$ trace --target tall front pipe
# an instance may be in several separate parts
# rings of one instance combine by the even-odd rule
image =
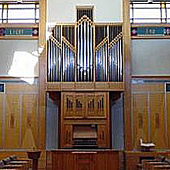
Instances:
[[[86,60],[87,59],[86,52],[86,48],[87,46],[86,41],[87,43],[86,38],[86,21],[84,21],[84,68],[83,66],[84,72],[84,81],[86,81],[86,73],[87,69],[86,68],[87,66],[86,63],[87,65]]]
[[[62,51],[63,49],[62,55],[63,63],[62,67],[63,75],[62,74],[63,80],[61,81],[65,81],[64,75],[65,69],[64,67],[65,63],[65,51],[64,42],[62,45]]]
[[[120,53],[119,49],[120,51],[119,45],[120,45],[118,40],[117,45],[117,81],[121,81],[119,80],[120,76],[119,78],[120,74]]]
[[[108,40],[106,43],[106,61],[105,65],[106,71],[106,81],[108,81]]]
[[[80,67],[80,72],[81,76],[80,77],[80,81],[84,80],[83,79],[83,25],[81,22],[81,38],[80,36],[81,40],[81,55],[80,64],[81,62]]]
[[[47,47],[48,51],[48,61],[47,59],[48,63],[48,81],[50,81],[50,61],[51,55],[50,42],[51,40],[49,38],[48,43],[48,49]]]
[[[90,58],[90,74],[91,72],[90,76],[90,79],[92,82],[93,78],[93,28],[91,24],[90,31],[90,55],[91,53]]]
[[[122,81],[122,76],[121,78],[122,74],[122,58],[121,47],[122,43],[121,45],[121,39],[120,37],[119,44],[120,57],[119,62],[120,60],[120,76],[118,77],[120,77],[119,81]]]
[[[79,78],[80,74],[79,76],[80,68],[80,45],[79,32],[79,24],[77,27],[77,81],[81,80]]]
[[[89,24],[87,21],[87,81],[89,81],[90,74],[89,63]]]

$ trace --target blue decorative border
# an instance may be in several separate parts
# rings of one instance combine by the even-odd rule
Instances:
[[[39,29],[37,28],[0,28],[0,36],[38,36],[39,34]]]
[[[170,36],[170,27],[132,27],[131,30],[131,36]]]

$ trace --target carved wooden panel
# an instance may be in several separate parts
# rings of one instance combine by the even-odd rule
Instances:
[[[74,117],[77,118],[77,117],[84,118],[85,116],[85,97],[83,93],[76,93],[75,96],[75,112]]]
[[[68,94],[64,95],[64,116],[65,118],[70,117],[74,117],[75,113],[75,102],[74,93],[70,93],[72,94]]]
[[[22,100],[23,113],[22,120],[23,124],[22,125],[22,141],[21,139],[22,148],[29,148],[34,147],[35,149],[38,145],[36,138],[36,137],[38,133],[37,130],[37,113],[36,115],[37,109],[37,104],[38,106],[37,99],[37,95],[35,94],[24,94]]]
[[[149,142],[149,134],[148,129],[149,131],[148,122],[148,95],[146,94],[134,94],[132,98],[133,105],[133,116],[132,121],[133,135],[132,133],[133,139],[133,147],[135,148],[139,148],[139,141],[141,137],[145,142]]]
[[[95,94],[89,94],[91,93],[87,94],[86,95],[86,114],[87,112],[86,116],[88,117],[92,117],[96,116],[95,111]]]
[[[106,103],[106,93],[100,94],[96,93],[95,96],[95,116],[103,118],[106,117],[106,106],[107,108]]]
[[[65,146],[63,147],[72,147],[72,125],[65,125],[64,132],[64,144]]]
[[[20,118],[19,113],[20,115],[20,108],[19,95],[17,94],[8,94],[6,97],[6,112],[5,129],[5,148],[17,148],[19,143],[19,138],[20,134],[19,130]]]
[[[98,141],[97,140],[98,144],[98,147],[108,147],[108,141],[107,137],[108,137],[106,125],[98,125],[97,129]]]
[[[164,94],[159,93],[157,94],[151,94],[150,97],[150,102],[151,126],[151,141],[156,144],[156,148],[166,148],[168,144],[167,139],[167,135],[165,129],[165,121],[166,121],[164,113]]]
[[[106,93],[77,93],[71,92],[73,93],[64,93],[64,105],[63,103],[64,109],[64,118],[106,118],[106,113],[107,115],[106,108]]]

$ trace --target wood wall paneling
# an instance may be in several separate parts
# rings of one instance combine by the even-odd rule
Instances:
[[[38,115],[38,89],[36,84],[30,85],[23,82],[21,83],[17,83],[11,81],[10,83],[6,83],[6,93],[0,95],[0,126],[1,128],[0,133],[1,137],[0,140],[0,144],[2,149],[22,149],[20,148],[28,149],[32,149],[33,147],[37,147],[38,136],[37,132],[39,127],[37,119]]]
[[[134,94],[133,97],[132,102],[133,100],[133,119],[132,117],[133,123],[133,147],[135,148],[139,148],[139,140],[142,138],[144,142],[148,142],[149,140],[149,134],[148,129],[149,131],[148,122],[148,95],[144,94]]]
[[[170,98],[168,93],[164,93],[164,83],[144,83],[142,84],[132,84],[132,118],[133,122],[132,126],[133,138],[133,148],[140,148],[139,145],[139,139],[142,138],[144,142],[152,142],[156,144],[156,148],[159,149],[167,149],[169,145],[169,127],[170,125],[168,119],[169,121],[169,102]]]
[[[46,46],[46,20],[47,10],[46,12],[47,4],[47,0],[40,0],[39,3],[40,12],[39,15],[39,47],[42,51],[39,57],[39,82],[40,80],[39,89],[39,126],[38,137],[39,135],[38,147],[41,149],[45,149],[45,117],[46,99],[45,95],[46,93],[46,79],[47,67],[46,63],[47,63],[46,55],[47,51]]]
[[[166,108],[167,120],[166,124],[167,122],[167,127],[168,141],[168,147],[170,147],[170,93],[166,93]]]
[[[150,105],[151,123],[151,142],[155,143],[156,144],[156,148],[167,148],[167,134],[165,128],[165,124],[166,118],[165,120],[164,103],[164,94],[151,94],[150,97]]]
[[[39,88],[39,118],[38,122],[39,120],[39,124],[38,139],[39,139],[38,142],[38,147],[41,149],[45,149],[45,119],[46,103],[46,96],[45,98],[46,92],[46,72],[47,74],[46,69],[46,48],[44,47],[43,51],[40,56],[39,59],[40,70],[39,75],[40,76],[39,81],[40,81]]]
[[[3,145],[2,139],[3,141],[3,135],[2,137],[3,133],[2,134],[3,126],[3,108],[4,110],[3,103],[3,96],[5,95],[1,94],[0,95],[0,148],[4,147],[3,146],[2,143]]]
[[[106,154],[107,153],[103,152],[99,154],[98,155],[96,159],[96,162],[98,162],[97,165],[96,169],[99,170],[106,170],[107,168],[107,159]]]
[[[130,74],[131,67],[130,63],[131,59],[130,54],[130,9],[129,0],[123,0],[123,43],[124,51],[123,49],[124,57],[123,61],[124,65],[124,77],[123,82],[124,80],[124,90],[125,88],[124,95],[124,107],[125,131],[125,148],[126,150],[130,150],[132,148],[131,133],[131,101],[130,103],[131,97],[131,86],[130,81],[131,75]]]
[[[96,152],[92,153],[94,152],[90,153],[80,153],[82,152],[78,153],[78,151],[75,155],[74,153],[74,170],[95,170],[95,156]]]
[[[38,125],[37,116],[38,118],[37,111],[37,99],[38,99],[36,94],[25,94],[27,95],[23,95],[23,101],[22,108],[23,106],[22,125],[22,148],[36,148],[38,147],[37,143],[38,131]]]
[[[5,125],[5,148],[18,148],[19,146],[20,132],[19,128],[21,119],[20,121],[20,98],[18,94],[7,94],[6,97],[6,108]]]

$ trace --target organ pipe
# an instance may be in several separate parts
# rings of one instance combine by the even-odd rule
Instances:
[[[94,27],[94,23],[85,15],[78,20],[77,25],[56,25],[53,30],[51,35],[47,43],[47,78],[48,82],[66,82],[77,81],[81,82],[84,81],[89,82],[94,81],[93,78],[95,72],[95,80],[104,82],[109,81],[117,81],[115,82],[123,81],[123,51],[122,30],[121,26],[111,25],[105,26],[101,26]],[[95,35],[93,34],[95,29]],[[95,71],[94,68],[94,63],[95,65]],[[76,34],[76,39],[74,38]],[[95,48],[93,47],[95,43]]]

